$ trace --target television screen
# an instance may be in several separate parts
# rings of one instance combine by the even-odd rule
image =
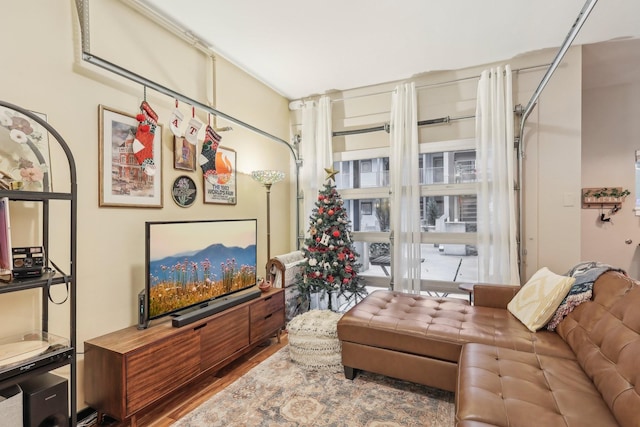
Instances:
[[[242,220],[216,220],[153,222],[146,222],[146,305],[147,321],[193,307],[204,306],[209,301],[256,285],[256,249],[257,227],[255,218]]]

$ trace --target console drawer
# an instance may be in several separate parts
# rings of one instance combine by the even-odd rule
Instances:
[[[278,292],[270,296],[255,302],[251,306],[251,322],[258,320],[270,314],[280,310],[284,310],[284,292]]]
[[[284,301],[284,289],[279,289],[275,293],[251,304],[250,309],[250,316],[251,320],[250,327],[250,340],[253,344],[257,340],[262,339],[275,332],[280,328],[284,327],[285,322]]]

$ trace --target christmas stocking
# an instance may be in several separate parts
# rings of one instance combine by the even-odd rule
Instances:
[[[143,101],[140,107],[141,113],[135,117],[139,123],[133,145],[133,152],[138,162],[142,167],[144,172],[148,175],[155,175],[155,167],[153,159],[153,142],[158,119],[157,115],[146,101]]]
[[[185,139],[194,146],[197,145],[197,141],[198,133],[203,124],[196,118],[192,117],[189,122],[187,128],[185,132]]]
[[[183,114],[176,108],[173,112],[171,116],[170,123],[170,129],[175,136],[180,137],[181,135],[180,128],[183,118]]]
[[[208,182],[213,183],[217,174],[216,169],[216,155],[218,146],[221,139],[221,136],[215,132],[213,128],[207,124],[204,142],[203,142],[201,154],[199,158],[199,162],[205,178]]]

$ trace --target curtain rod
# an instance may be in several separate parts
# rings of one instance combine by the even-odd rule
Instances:
[[[333,132],[332,135],[334,137],[346,136],[351,135],[368,133],[380,131],[390,132],[390,123],[384,123],[386,124],[374,127]],[[469,115],[467,116],[451,117],[449,116],[433,119],[422,120],[417,122],[417,126],[425,126],[437,124],[450,123],[451,121],[462,120],[466,119],[475,118],[475,115]]]
[[[469,80],[479,79],[480,75],[473,76],[456,79],[440,82],[424,84],[419,86],[416,86],[416,90],[426,89],[427,88],[440,86],[457,83]],[[331,102],[340,102],[348,100],[372,96],[388,94],[392,93],[392,89],[388,91],[383,91],[372,93],[347,97],[332,99]],[[548,63],[549,64],[543,64],[519,68],[519,69],[511,70],[515,73],[541,68],[549,67],[552,64]]]

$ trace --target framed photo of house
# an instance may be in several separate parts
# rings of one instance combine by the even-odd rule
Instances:
[[[188,142],[185,137],[179,137],[174,135],[174,168],[179,170],[194,171],[196,170],[197,146]]]
[[[153,141],[152,156],[146,163],[152,162],[153,166],[143,167],[134,152],[134,142],[138,125],[135,116],[100,105],[99,106],[99,206],[132,207],[142,207],[159,208],[163,206],[162,189],[162,139],[162,127],[158,124],[155,130]]]
[[[237,187],[236,174],[236,151],[229,148],[219,146],[215,156],[215,169],[214,173],[208,173],[203,176],[204,190],[204,203],[216,204],[235,205],[237,201],[236,196]]]

